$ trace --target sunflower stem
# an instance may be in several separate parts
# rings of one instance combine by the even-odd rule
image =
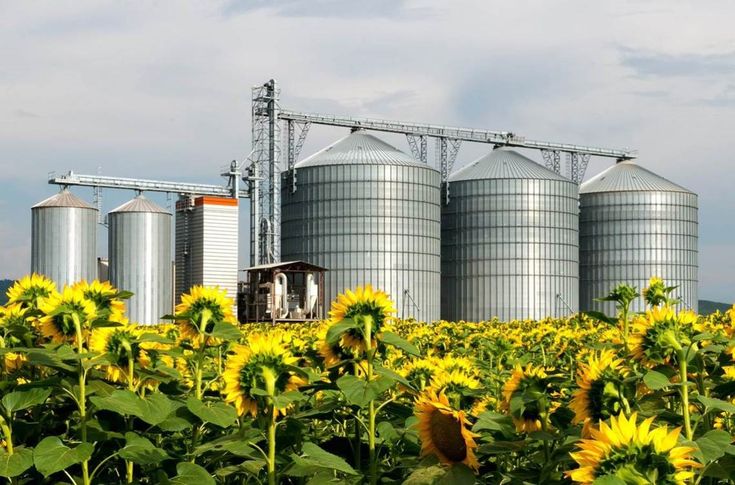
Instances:
[[[689,405],[688,382],[686,352],[682,349],[678,351],[680,378],[681,382],[680,387],[680,391],[682,403],[682,414],[684,422],[684,427],[687,440],[692,441],[693,437],[692,429],[690,419]]]
[[[80,416],[81,440],[83,444],[87,442],[87,424],[86,401],[86,377],[87,373],[84,364],[84,359],[80,359],[79,364],[79,399],[78,401]],[[81,322],[78,315],[72,312],[72,317],[75,327],[78,350],[80,357],[84,352],[84,343]],[[83,485],[90,485],[89,468],[89,461],[88,459],[81,462],[83,478]]]
[[[371,485],[376,485],[378,477],[375,441],[375,423],[376,419],[375,404],[374,400],[370,400],[368,404],[369,421],[368,422],[368,439],[369,461],[369,481]],[[365,314],[364,319],[364,333],[367,361],[367,381],[368,385],[372,382],[373,376],[373,363],[374,353],[372,347],[372,326],[373,322],[371,316]]]
[[[269,427],[268,428],[268,458],[267,462],[268,472],[268,485],[276,485],[275,456],[276,458],[276,426],[277,410],[275,404],[272,399]]]
[[[128,342],[126,349],[128,356],[128,386],[130,391],[135,392],[134,373],[134,358],[131,347]],[[126,473],[127,483],[134,483],[134,463],[129,460],[125,460],[126,468]],[[133,418],[130,416],[128,423],[128,429],[132,428],[132,422]]]
[[[5,439],[7,454],[9,455],[13,455],[14,451],[13,443],[12,438],[12,422],[7,422],[0,414],[0,428],[2,431]]]

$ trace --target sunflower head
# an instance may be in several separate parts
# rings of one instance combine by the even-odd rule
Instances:
[[[660,306],[647,311],[644,315],[640,315],[633,320],[632,333],[629,340],[632,356],[647,366],[653,366],[659,364],[668,364],[675,360],[678,352],[690,345],[694,330],[693,325],[696,321],[696,316],[693,312],[685,311],[678,314],[669,306]]]
[[[429,387],[433,390],[438,393],[444,394],[455,407],[463,409],[469,409],[481,398],[482,390],[482,385],[478,379],[459,370],[448,372],[438,369],[430,381]]]
[[[85,279],[73,285],[74,289],[82,293],[86,298],[94,303],[99,316],[118,323],[127,323],[125,316],[125,304],[122,297],[127,295],[120,292],[108,282],[101,282],[95,279],[89,284]]]
[[[347,289],[332,302],[331,309],[329,313],[330,321],[334,324],[340,323],[347,319],[354,320],[358,325],[344,332],[342,339],[342,345],[360,350],[365,350],[365,330],[364,323],[368,322],[370,326],[371,340],[375,341],[374,336],[379,335],[384,324],[396,311],[393,303],[388,294],[380,290],[376,290],[368,283],[365,287],[359,286],[353,291]]]
[[[43,300],[40,305],[41,316],[38,321],[41,335],[56,343],[62,343],[76,340],[77,333],[76,322],[80,325],[83,338],[88,334],[92,322],[96,320],[97,316],[96,306],[93,302],[85,298],[81,292],[67,286],[61,294],[55,294]]]
[[[457,463],[463,463],[476,471],[479,467],[474,451],[477,447],[474,439],[476,435],[469,430],[469,422],[464,412],[453,408],[450,404],[448,398],[441,392],[437,393],[431,389],[427,389],[416,399],[414,413],[418,419],[417,426],[421,443],[421,456],[434,455],[443,463],[451,465]]]
[[[569,407],[575,412],[574,423],[594,423],[617,415],[622,411],[629,408],[631,400],[635,397],[635,387],[625,383],[625,378],[629,375],[629,371],[623,364],[623,358],[617,358],[613,350],[608,349],[590,355],[584,363],[580,363],[577,372],[577,384],[579,388],[574,392]]]
[[[135,325],[128,324],[115,327],[101,327],[93,330],[90,339],[90,350],[105,355],[110,364],[103,366],[108,380],[115,382],[126,382],[129,378],[129,370],[130,359],[142,367],[148,367],[150,359],[138,339],[140,331]]]
[[[224,376],[225,387],[223,392],[226,402],[233,403],[239,415],[249,414],[254,417],[271,409],[273,397],[284,392],[295,390],[307,382],[294,371],[294,364],[298,361],[287,348],[291,335],[278,331],[265,334],[253,332],[247,337],[247,345],[236,345],[227,360]],[[288,407],[276,407],[277,413],[284,414],[288,411]]]
[[[8,303],[11,304],[16,303],[33,311],[37,311],[42,301],[47,298],[54,296],[58,293],[55,283],[44,275],[34,273],[26,276],[15,282],[7,291]]]
[[[652,308],[664,305],[671,305],[677,303],[679,300],[670,297],[671,293],[677,288],[676,286],[668,287],[666,285],[662,279],[658,277],[651,277],[648,285],[642,292],[644,298],[647,304]]]
[[[637,414],[633,413],[629,419],[621,412],[618,417],[611,417],[609,426],[604,422],[600,422],[599,429],[591,429],[591,439],[584,439],[579,442],[578,451],[571,453],[572,458],[579,464],[579,468],[566,473],[576,483],[591,484],[598,478],[609,475],[617,477],[625,483],[644,484],[682,485],[694,475],[692,469],[702,466],[691,458],[695,448],[687,446],[676,446],[681,428],[677,428],[669,432],[666,426],[650,430],[654,419],[650,417],[637,426]]]
[[[180,304],[176,306],[176,319],[179,325],[180,336],[181,340],[189,340],[196,347],[203,345],[217,345],[220,341],[206,335],[211,332],[216,324],[221,323],[237,324],[237,320],[233,313],[233,300],[227,297],[226,291],[216,287],[193,286],[188,293],[182,295]]]
[[[518,432],[532,432],[541,430],[552,407],[551,396],[551,388],[548,374],[543,367],[536,367],[529,363],[525,368],[517,365],[502,390],[503,398],[501,408],[510,413]]]
[[[422,390],[428,386],[432,379],[438,372],[437,365],[433,360],[424,358],[416,358],[407,362],[401,367],[398,369],[398,373],[404,377],[415,389]]]

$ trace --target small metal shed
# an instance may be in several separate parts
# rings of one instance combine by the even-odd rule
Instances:
[[[245,269],[246,277],[240,288],[239,295],[240,322],[286,322],[319,320],[325,318],[324,285],[324,275],[327,269],[323,267],[302,261],[292,261],[259,265]]]

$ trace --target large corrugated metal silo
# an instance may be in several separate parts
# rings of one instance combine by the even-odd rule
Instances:
[[[162,316],[172,314],[171,214],[140,194],[132,200],[111,211],[108,216],[109,232],[109,278],[111,283],[121,290],[131,291],[133,295],[127,304],[129,321],[141,324],[158,324]]]
[[[578,310],[578,188],[576,184],[512,150],[505,148],[496,149],[451,175],[449,179],[449,203],[442,207],[442,319],[477,321],[496,317],[503,320],[564,316]]]
[[[64,188],[57,194],[37,204],[32,207],[31,268],[32,272],[43,274],[55,281],[60,288],[82,280],[91,281],[97,277],[96,243],[97,239],[97,219],[98,211],[93,207]]]
[[[673,295],[680,297],[684,305],[696,311],[698,306],[698,206],[696,194],[630,161],[624,161],[616,164],[581,185],[580,190],[580,282],[581,311],[596,310],[614,314],[615,307],[613,302],[595,302],[595,298],[605,296],[620,283],[628,283],[642,290],[651,276],[662,277],[667,284],[679,286]],[[634,305],[633,311],[641,311],[645,304],[639,299]]]
[[[285,172],[282,196],[282,257],[283,261],[304,260],[328,268],[325,278],[325,297],[328,302],[346,289],[369,283],[389,293],[396,303],[399,316],[412,316],[425,322],[439,319],[440,273],[440,176],[438,172],[370,134],[356,131],[296,165],[297,184],[295,193],[287,188]]]

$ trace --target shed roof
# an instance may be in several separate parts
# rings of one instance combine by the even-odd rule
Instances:
[[[310,271],[328,271],[327,268],[303,261],[299,260],[295,261],[272,263],[253,266],[245,269],[242,271],[258,271],[276,269],[283,269],[299,271],[299,270]]]

